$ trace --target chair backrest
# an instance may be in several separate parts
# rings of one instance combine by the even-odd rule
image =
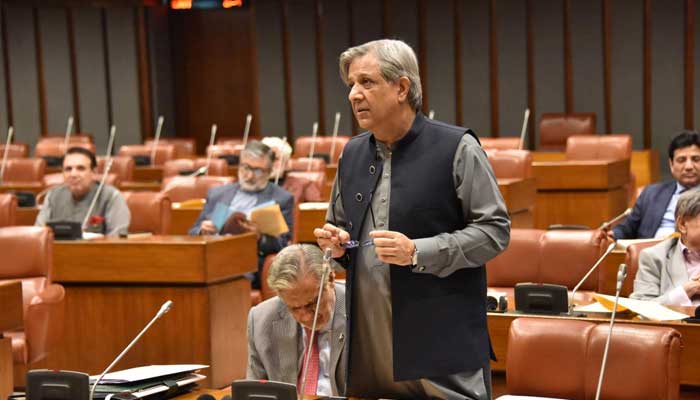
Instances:
[[[574,135],[567,138],[565,154],[567,160],[609,160],[613,161],[618,160],[630,159],[632,154],[632,140],[630,135],[626,134],[611,134],[609,135]]]
[[[171,144],[158,144],[155,154],[155,160],[151,160],[154,165],[162,165],[167,161],[175,158],[176,150],[175,145]],[[134,157],[135,156],[151,156],[152,148],[154,146],[140,145],[124,145],[120,147],[118,154],[120,156]]]
[[[53,262],[52,252],[53,240],[53,233],[50,228],[34,226],[13,226],[0,228],[0,252],[3,256],[3,265],[0,269],[0,280],[15,279],[22,279],[23,296],[25,307],[29,304],[33,296],[46,287],[51,281]]]
[[[334,155],[330,154],[333,140],[333,136],[317,136],[315,139],[311,136],[301,136],[296,139],[294,144],[293,157],[308,157],[310,152],[312,143],[315,141],[314,150],[314,155],[328,155],[331,164],[336,164],[346,143],[350,140],[351,136],[342,136],[338,135],[335,140]]]
[[[265,257],[260,278],[260,289],[261,293],[262,301],[269,299],[277,295],[274,290],[271,289],[268,284],[267,279],[269,275],[269,271],[272,263],[274,259],[277,254],[270,254]]]
[[[158,235],[165,235],[170,234],[171,218],[171,201],[167,194],[159,192],[150,192],[148,191],[138,192],[124,191],[123,194],[131,214],[131,220],[129,228],[129,232],[149,232]]]
[[[239,144],[242,149],[243,140],[241,139],[243,138],[235,137],[219,136],[221,137],[217,137],[216,144],[217,145],[224,145],[239,146]]]
[[[65,142],[61,140],[50,138],[49,139],[43,138],[38,141],[35,147],[34,157],[62,157],[69,148],[74,147],[80,147],[88,150],[94,154],[96,150],[94,143],[82,139],[70,140],[66,149]]]
[[[207,158],[198,158],[194,159],[176,159],[167,161],[163,166],[163,177],[169,177],[178,175],[184,171],[194,172],[197,169],[207,165]],[[212,158],[210,161],[209,167],[207,175],[212,176],[228,176],[228,164],[224,159]]]
[[[301,157],[288,160],[286,167],[286,171],[312,171],[325,172],[326,168],[326,164],[325,160],[321,158],[316,158]]]
[[[305,172],[293,171],[287,173],[283,184],[283,188],[292,194],[295,199],[295,203],[304,202],[312,202],[325,201],[322,197],[323,189],[325,182],[325,172]]]
[[[534,177],[532,165],[532,156],[530,151],[526,150],[487,150],[487,156],[497,179],[524,179]]]
[[[28,157],[29,153],[29,145],[22,143],[11,143],[8,147],[8,155],[7,153],[8,158],[24,158]],[[0,144],[0,160],[3,155],[5,151],[6,145],[4,144]]]
[[[541,117],[539,127],[539,149],[549,151],[563,151],[568,137],[574,135],[593,135],[596,131],[596,113],[544,113]]]
[[[3,178],[3,182],[7,183],[14,182],[30,182],[41,183],[45,174],[46,164],[45,160],[38,158],[27,158],[25,159],[8,159],[5,168]]]
[[[598,324],[587,321],[562,319],[518,318],[510,324],[506,362],[507,390],[510,395],[538,396],[585,400],[595,398],[604,346],[608,336],[608,324]],[[602,390],[601,398],[613,400],[647,399],[652,400],[675,400],[679,398],[680,380],[680,334],[672,328],[634,324],[616,324],[612,337]]]
[[[657,239],[659,240],[648,241],[631,244],[627,247],[625,257],[625,263],[627,267],[627,278],[624,280],[621,291],[621,296],[628,297],[633,291],[634,280],[639,267],[639,258],[641,251],[657,244],[665,239]]]
[[[77,142],[90,143],[94,143],[93,135],[89,133],[72,133],[69,138],[69,142]],[[61,142],[65,142],[65,134],[48,134],[48,135],[41,137],[40,140],[44,140]]]
[[[175,158],[182,158],[194,156],[196,153],[196,142],[194,138],[170,138],[160,137],[159,140],[159,144],[171,144],[175,146]],[[147,139],[144,144],[147,146],[152,146],[154,141],[151,139]]]
[[[520,137],[500,137],[496,138],[488,137],[479,137],[479,140],[483,149],[487,150],[491,149],[496,150],[518,150],[520,147]]]
[[[207,155],[211,154],[212,158],[216,158],[227,155],[237,155],[239,156],[243,148],[241,144],[217,144],[215,145],[207,146]]]
[[[174,202],[182,202],[188,200],[206,198],[207,193],[210,188],[221,185],[235,182],[234,177],[206,176],[194,177],[176,176],[165,178],[162,183],[161,191],[169,197]]]
[[[0,227],[12,226],[15,225],[16,221],[17,199],[15,195],[11,193],[0,193]]]
[[[112,166],[110,170],[110,174],[115,174],[118,178],[119,182],[124,182],[133,181],[133,175],[135,164],[133,157],[121,156],[114,156],[112,159]],[[102,173],[106,164],[107,157],[101,156],[97,158],[98,165],[97,166],[97,171],[100,175]]]
[[[549,231],[529,229],[512,229],[510,242],[508,248],[492,260],[487,263],[487,274],[488,286],[495,287],[511,287],[520,282],[544,283],[564,285],[571,291],[605,250],[601,245],[595,245],[593,239],[596,231],[588,230],[583,231],[575,230],[553,230]],[[598,290],[598,275],[594,273],[581,285],[581,290]]]

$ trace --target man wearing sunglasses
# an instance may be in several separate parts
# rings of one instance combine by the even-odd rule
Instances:
[[[305,376],[304,394],[329,396],[344,394],[346,365],[344,346],[346,313],[345,308],[345,286],[336,282],[334,272],[329,272],[319,299],[319,288],[324,271],[323,254],[315,245],[301,244],[287,247],[278,254],[270,267],[267,284],[279,295],[252,308],[248,317],[248,356],[247,379],[262,379],[297,384],[299,392]],[[306,363],[307,345],[313,335],[308,366],[305,374],[301,373]],[[315,334],[310,335],[317,304],[319,304]]]
[[[259,270],[265,255],[278,252],[286,245],[290,238],[293,225],[292,216],[294,199],[292,195],[281,187],[269,182],[272,171],[272,166],[274,159],[274,153],[270,147],[258,141],[249,141],[241,153],[238,171],[238,182],[215,187],[209,190],[204,208],[196,221],[189,231],[189,235],[208,235],[232,232],[226,228],[235,219],[235,224],[240,227],[240,231],[254,232],[258,234]],[[243,215],[259,204],[273,201],[279,205],[290,231],[275,237],[260,233],[258,228],[254,223],[243,218],[236,219],[238,215]],[[218,204],[224,204],[233,215],[221,229],[213,222],[213,216]],[[253,288],[260,288],[259,273],[253,279]]]

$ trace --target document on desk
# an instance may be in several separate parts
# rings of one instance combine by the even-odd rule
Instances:
[[[132,383],[141,381],[151,379],[192,372],[209,367],[208,365],[190,364],[181,364],[177,365],[154,365],[138,367],[114,372],[105,375],[99,384],[115,384]],[[95,382],[99,375],[90,376],[90,384]]]
[[[617,311],[623,311],[620,306],[626,309],[628,309],[648,319],[656,321],[667,321],[680,320],[688,317],[688,315],[674,311],[658,303],[650,301],[638,300],[626,298],[619,298]],[[597,301],[609,310],[612,310],[615,298],[614,296],[599,294],[595,293],[594,296]]]

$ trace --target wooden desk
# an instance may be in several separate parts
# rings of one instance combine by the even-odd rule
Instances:
[[[161,183],[157,181],[143,182],[145,181],[126,181],[122,182],[118,185],[119,190],[124,191],[161,191]]]
[[[139,182],[151,182],[155,181],[159,182],[162,181],[163,175],[163,167],[158,165],[154,166],[134,166],[133,180]]]
[[[680,332],[682,343],[680,369],[680,380],[682,385],[700,386],[700,325],[684,323],[679,321],[663,322],[624,320],[618,316],[617,323],[649,325],[671,327]],[[526,316],[522,314],[507,313],[503,314],[497,313],[488,313],[488,326],[493,346],[498,362],[491,362],[492,371],[505,371],[508,333],[511,323],[514,319]],[[609,319],[601,318],[584,318],[575,318],[600,323],[609,324]],[[573,318],[571,317],[541,316],[528,315],[526,317],[539,318]],[[515,303],[509,297],[509,306]]]
[[[0,304],[2,307],[0,310],[0,399],[6,399],[13,391],[13,356],[12,352],[11,339],[2,337],[2,332],[12,330],[19,328],[23,325],[23,310],[22,289],[20,281],[7,281],[5,282],[0,282]]]
[[[0,193],[23,192],[31,192],[36,195],[44,189],[43,183],[37,182],[11,182],[13,183],[0,184]]]
[[[197,219],[203,208],[175,208],[171,210],[171,222],[170,233],[176,235],[187,235],[189,230]]]
[[[246,325],[250,302],[250,282],[241,275],[257,270],[256,238],[252,233],[233,237],[208,237],[158,236],[134,239],[109,238],[92,241],[54,242],[54,280],[65,286],[65,336],[57,351],[31,368],[55,368],[73,370],[94,374],[101,372],[157,312],[164,301],[173,300],[173,307],[116,366],[117,370],[143,365],[193,363],[210,365],[204,387],[222,387],[245,376],[247,356]]]
[[[623,185],[629,181],[629,160],[617,161],[555,161],[533,162],[533,169],[537,184],[536,216],[535,227],[539,229],[544,229],[553,224],[575,224],[584,225],[594,228],[624,211],[627,207],[627,195]]]

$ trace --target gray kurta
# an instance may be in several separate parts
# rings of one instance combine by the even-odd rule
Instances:
[[[372,245],[358,249],[355,276],[355,317],[352,328],[353,342],[350,371],[362,370],[363,374],[353,374],[353,389],[369,395],[397,398],[435,397],[440,398],[463,398],[467,396],[478,399],[490,398],[490,371],[470,371],[445,377],[438,377],[427,380],[394,382],[393,377],[391,287],[389,266],[378,260]],[[455,154],[453,164],[453,179],[468,225],[462,230],[414,240],[419,253],[419,263],[426,266],[425,272],[445,277],[460,268],[479,267],[500,252],[497,243],[508,243],[509,221],[503,200],[485,154],[474,138],[464,134]],[[375,189],[359,240],[363,242],[368,238],[370,230],[388,230],[391,181],[391,151],[377,140],[377,149],[383,161],[382,176]],[[343,226],[345,219],[341,201],[335,201],[334,207],[329,207],[326,219]],[[336,176],[331,198],[338,200],[340,190]]]
[[[88,192],[82,199],[75,201],[67,186],[61,185],[49,190],[34,225],[43,226],[48,222],[61,221],[72,221],[82,223],[86,215],[98,187],[98,183],[93,183]],[[103,222],[88,225],[86,231],[108,235],[118,235],[122,233],[127,234],[130,221],[130,213],[124,198],[118,190],[110,185],[105,185],[92,212],[92,216],[100,216],[104,218]]]

